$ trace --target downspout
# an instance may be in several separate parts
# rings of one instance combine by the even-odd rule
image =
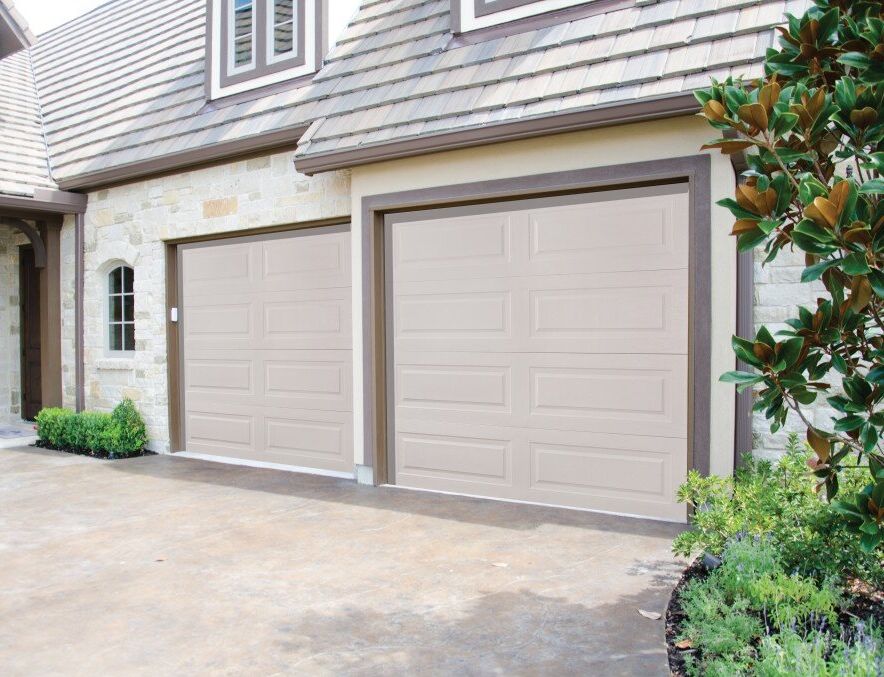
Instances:
[[[754,337],[754,251],[741,252],[737,251],[737,279],[736,332],[739,337],[748,339]],[[735,393],[734,469],[741,465],[743,455],[751,452],[753,448],[752,425],[752,413],[753,393],[750,388],[741,393]],[[749,168],[742,152],[731,156],[733,166],[735,173],[735,184],[740,185],[742,172]],[[752,367],[736,359],[736,369],[742,371],[751,371]]]
[[[85,409],[84,351],[84,299],[85,243],[85,214],[75,214],[75,288],[74,292],[75,300],[75,407],[78,412]]]

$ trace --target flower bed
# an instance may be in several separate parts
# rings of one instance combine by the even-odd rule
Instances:
[[[671,670],[677,675],[851,675],[875,677],[884,674],[884,561],[880,548],[868,553],[807,479],[807,462],[811,455],[793,436],[788,453],[776,464],[748,459],[732,480],[693,474],[680,491],[680,498],[695,508],[693,528],[677,538],[673,549],[680,555],[701,554],[687,570],[673,594],[666,618]],[[862,470],[844,477],[847,484],[864,481]]]

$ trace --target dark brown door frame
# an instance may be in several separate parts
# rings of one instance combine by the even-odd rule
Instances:
[[[710,420],[711,364],[710,352],[711,330],[711,160],[707,154],[559,172],[366,196],[361,200],[362,244],[363,353],[364,465],[372,467],[375,485],[389,482],[387,442],[386,331],[384,216],[393,212],[519,199],[687,180],[690,199],[690,229],[689,394],[688,466],[706,475],[710,469],[709,428]]]

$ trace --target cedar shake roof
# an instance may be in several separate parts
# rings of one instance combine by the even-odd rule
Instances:
[[[600,12],[555,24],[511,35],[453,36],[449,0],[366,0],[312,83],[239,102],[206,103],[206,0],[113,0],[41,37],[35,48],[0,59],[0,91],[7,95],[0,102],[0,192],[26,193],[36,187],[87,185],[93,175],[233,143],[248,144],[274,134],[277,142],[296,144],[302,134],[297,157],[308,160],[409,139],[475,129],[623,103],[682,95],[707,84],[710,76],[760,75],[765,49],[773,44],[774,28],[787,12],[801,14],[810,0],[597,0]]]

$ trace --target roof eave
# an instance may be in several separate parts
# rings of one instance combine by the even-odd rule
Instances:
[[[0,0],[0,59],[23,49],[27,49],[35,45],[37,40],[24,18],[12,3],[8,0]]]
[[[296,126],[240,139],[222,142],[169,154],[151,159],[75,175],[68,177],[55,177],[59,185],[63,190],[93,190],[103,187],[192,169],[219,163],[232,161],[243,157],[289,147],[293,149],[306,130],[306,126]]]
[[[313,155],[308,154],[295,159],[296,169],[303,174],[309,175],[391,160],[476,146],[536,137],[692,114],[701,108],[692,93],[680,93],[675,95],[643,99],[626,103],[621,102],[558,114],[446,132],[356,148]]]
[[[18,216],[24,214],[54,214],[58,215],[69,214],[81,214],[86,212],[88,196],[83,194],[57,190],[38,188],[34,190],[33,197],[0,194],[0,216],[8,212]]]

